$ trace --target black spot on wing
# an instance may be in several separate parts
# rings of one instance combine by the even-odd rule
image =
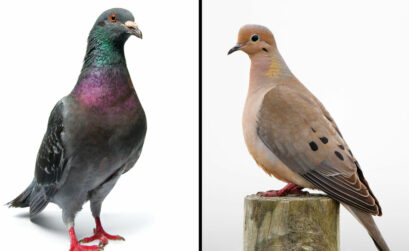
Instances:
[[[338,145],[339,148],[343,150],[345,150],[344,146],[342,145]]]
[[[313,141],[312,141],[309,143],[311,150],[316,151],[318,150],[318,145]]]
[[[324,136],[325,137],[320,137],[320,139],[323,144],[327,144],[328,143],[328,139]]]
[[[341,160],[344,160],[344,158],[342,154],[340,152],[336,151],[334,152],[337,157]]]

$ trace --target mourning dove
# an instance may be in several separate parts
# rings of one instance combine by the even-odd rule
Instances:
[[[277,49],[274,37],[268,28],[257,25],[245,25],[240,29],[237,44],[227,53],[230,54],[238,50],[244,51],[251,58],[251,63],[249,87],[242,122],[245,141],[249,151],[259,166],[268,174],[289,184],[279,191],[270,191],[258,194],[265,196],[279,196],[291,193],[300,193],[302,188],[320,189],[326,193],[332,198],[342,203],[365,227],[379,250],[390,250],[373,220],[372,215],[382,216],[382,211],[378,201],[371,190],[357,161],[345,141],[332,117],[321,103],[290,71]]]
[[[76,85],[71,93],[59,101],[51,112],[47,128],[37,156],[34,179],[25,191],[8,204],[12,207],[30,207],[30,219],[38,214],[51,202],[57,204],[62,210],[62,217],[71,239],[70,251],[93,250],[102,250],[109,240],[124,240],[121,236],[107,234],[101,225],[100,216],[102,202],[122,175],[133,167],[141,153],[147,128],[145,113],[134,89],[126,64],[124,52],[124,44],[131,35],[142,38],[142,33],[134,21],[133,15],[126,9],[114,8],[104,12],[99,16],[89,34],[87,49],[82,69]],[[74,229],[74,221],[76,213],[80,211],[84,203],[89,200],[96,225],[94,235],[81,241],[87,243],[96,240],[100,241],[99,246],[89,246],[81,245],[77,239]],[[129,194],[124,196],[125,201],[130,196],[131,190]]]

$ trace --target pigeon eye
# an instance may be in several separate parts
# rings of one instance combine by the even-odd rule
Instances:
[[[109,21],[113,23],[115,23],[117,20],[117,16],[115,14],[111,14],[109,17]]]
[[[253,34],[255,35],[252,35],[250,39],[251,39],[252,42],[256,42],[259,41],[260,38],[259,37],[257,34]]]

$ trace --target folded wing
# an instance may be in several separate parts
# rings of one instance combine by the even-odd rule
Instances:
[[[303,95],[287,86],[276,86],[265,95],[258,117],[258,135],[265,144],[279,159],[291,169],[302,176],[316,187],[327,193],[331,197],[353,207],[374,215],[381,215],[381,209],[379,204],[369,187],[358,164],[341,135],[335,123],[325,109],[318,101]]]

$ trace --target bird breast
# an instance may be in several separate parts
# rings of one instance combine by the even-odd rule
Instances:
[[[272,86],[260,87],[255,91],[249,90],[244,110],[242,123],[245,142],[249,152],[257,163],[267,174],[275,176],[278,179],[288,183],[291,182],[304,187],[309,187],[312,185],[299,175],[286,166],[262,141],[258,135],[257,130],[257,125],[258,113],[262,104],[262,102],[266,93],[274,87]]]

